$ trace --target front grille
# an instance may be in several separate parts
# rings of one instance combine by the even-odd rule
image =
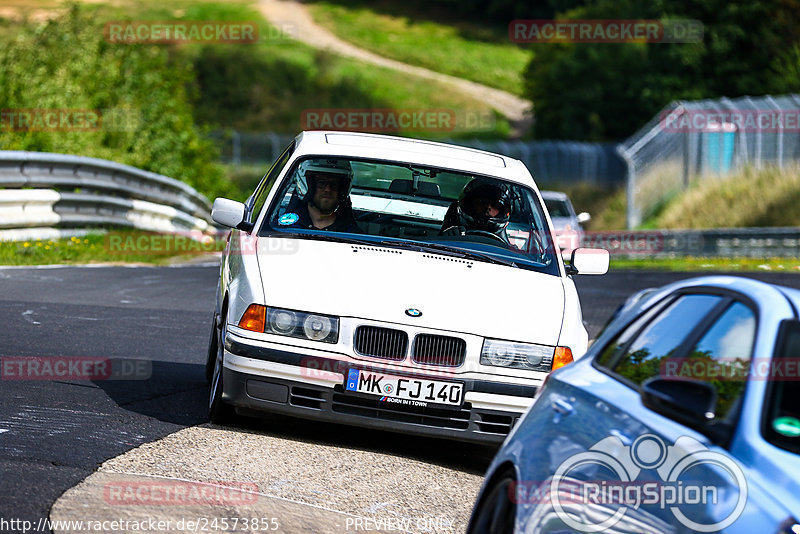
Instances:
[[[326,401],[321,392],[313,389],[294,386],[291,389],[291,393],[289,401],[291,405],[320,410],[322,410],[323,405]]]
[[[404,331],[372,326],[359,326],[356,330],[354,344],[355,351],[359,354],[372,357],[398,361],[404,360],[407,352],[408,342],[408,336]]]
[[[354,416],[393,421],[457,430],[467,430],[470,425],[470,417],[471,407],[470,403],[464,403],[460,409],[420,408],[391,403],[382,402],[378,400],[337,393],[334,393],[332,399],[332,411],[338,413]]]
[[[515,420],[512,416],[476,412],[476,424],[480,432],[504,435],[507,435],[514,426]]]
[[[455,367],[462,365],[464,363],[466,348],[466,343],[463,339],[445,336],[426,334],[421,334],[415,337],[412,358],[414,362],[431,365]]]

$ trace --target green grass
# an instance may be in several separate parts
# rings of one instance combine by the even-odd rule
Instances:
[[[222,164],[226,179],[231,185],[231,192],[229,198],[243,202],[247,197],[253,193],[256,187],[271,166],[270,162],[263,165],[244,165]],[[214,199],[209,199],[213,202]]]
[[[365,3],[359,0],[313,1],[309,6],[315,21],[344,40],[383,56],[477,82],[519,95],[523,94],[522,73],[533,53],[510,42],[505,28],[482,27],[454,20],[443,21],[427,19],[429,7],[415,6],[402,15],[395,10],[403,8],[393,5],[386,13],[379,10],[387,2]]]
[[[800,168],[792,166],[783,168],[770,167],[762,169],[747,168],[732,177],[723,180],[715,177],[709,177],[698,182],[685,193],[673,199],[652,223],[655,227],[672,229],[683,228],[767,227],[778,226],[800,226]]]
[[[691,229],[800,226],[800,167],[788,166],[783,168],[769,167],[761,169],[747,168],[726,179],[710,176],[697,180],[687,191],[678,193],[665,193],[667,197],[648,219],[642,222],[638,229]],[[578,211],[590,211],[592,218],[587,230],[594,231],[626,229],[626,191],[624,187],[614,192],[578,187],[573,203]]]
[[[800,258],[716,258],[694,257],[672,258],[626,258],[611,256],[610,270],[648,270],[682,272],[738,272],[757,271],[792,272],[800,274]]]
[[[81,11],[90,14],[91,20],[101,28],[106,21],[224,20],[239,21],[255,21],[259,27],[260,43],[253,44],[109,45],[111,49],[138,48],[145,50],[168,50],[182,74],[187,68],[196,79],[187,90],[192,99],[195,125],[211,130],[230,128],[256,132],[271,131],[293,135],[308,126],[303,121],[304,111],[315,109],[339,110],[343,109],[450,110],[458,117],[466,116],[490,117],[489,125],[470,126],[452,131],[410,128],[379,132],[435,139],[480,137],[485,138],[508,137],[510,130],[508,122],[496,114],[488,104],[454,92],[448,86],[320,51],[291,39],[277,30],[266,21],[251,1],[241,0],[229,2],[196,2],[185,0],[167,3],[150,0],[119,0],[109,4],[81,4]],[[0,21],[0,46],[13,47],[16,31],[23,23],[12,17]],[[24,3],[28,9],[44,8],[56,18],[67,6],[54,8],[52,1],[32,0]],[[125,101],[123,88],[114,92],[114,99]],[[17,103],[17,107],[36,107],[33,103],[25,106]]]
[[[257,45],[187,45],[181,47],[181,53],[194,57],[196,70],[204,69],[204,62],[219,62],[224,67],[206,71],[209,75],[218,77],[217,82],[225,88],[221,94],[219,88],[198,84],[200,92],[196,105],[198,120],[211,128],[233,128],[246,131],[271,131],[293,134],[307,128],[302,119],[305,110],[332,109],[452,110],[458,115],[492,116],[491,126],[451,131],[400,129],[396,132],[380,132],[436,139],[451,137],[507,138],[510,132],[508,121],[497,115],[488,104],[460,94],[455,94],[446,86],[395,71],[327,53],[293,40],[268,23],[250,2],[243,0],[226,3],[181,0],[167,4],[148,0],[131,4],[123,2],[116,7],[126,18],[204,20],[239,20],[258,21],[261,42]],[[234,64],[247,66],[238,71]]]
[[[15,242],[0,242],[0,265],[12,266],[67,264],[89,264],[94,263],[167,265],[191,260],[224,249],[225,241],[219,238],[201,243],[181,236],[127,230],[54,240],[34,240]],[[707,272],[767,271],[800,273],[800,258],[698,258],[694,257],[657,259],[653,258],[639,258],[631,259],[612,256],[610,270],[647,270],[685,272]]]
[[[163,265],[189,260],[224,248],[224,240],[218,239],[203,243],[168,235],[131,231],[113,231],[106,234],[95,233],[84,236],[53,240],[34,240],[14,242],[0,242],[0,265],[42,265],[65,264],[110,263],[137,263]]]

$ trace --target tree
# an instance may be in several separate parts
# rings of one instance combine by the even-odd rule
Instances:
[[[555,15],[557,19],[692,19],[703,22],[705,35],[700,43],[584,43],[534,44],[535,54],[525,72],[526,94],[535,104],[535,137],[600,141],[619,140],[632,134],[672,100],[775,94],[800,91],[800,19],[800,0],[713,1],[664,0],[648,3],[625,1],[601,0],[595,4],[583,6]]]

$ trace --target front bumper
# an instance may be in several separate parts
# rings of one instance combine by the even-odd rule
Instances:
[[[223,371],[223,401],[236,407],[238,412],[252,415],[253,411],[275,413],[308,419],[360,426],[418,435],[439,437],[477,443],[495,445],[501,443],[533,400],[537,387],[458,377],[438,378],[464,383],[465,400],[461,406],[452,408],[431,405],[426,407],[410,406],[382,401],[379,397],[345,392],[343,385],[348,369],[376,370],[376,365],[316,355],[303,354],[286,350],[249,344],[246,339],[229,333],[225,341],[225,363]],[[391,374],[432,378],[421,374],[415,375],[407,371],[391,370]]]

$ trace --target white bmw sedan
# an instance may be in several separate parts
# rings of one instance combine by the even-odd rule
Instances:
[[[583,355],[589,343],[572,274],[605,274],[609,257],[605,250],[576,249],[566,267],[554,246],[552,226],[533,178],[521,162],[497,154],[426,141],[356,133],[314,131],[301,133],[281,155],[245,203],[220,198],[214,202],[213,219],[231,230],[222,260],[207,366],[211,389],[209,405],[211,421],[222,424],[235,414],[277,413],[302,418],[490,444],[500,444],[538,392],[549,372]]]

